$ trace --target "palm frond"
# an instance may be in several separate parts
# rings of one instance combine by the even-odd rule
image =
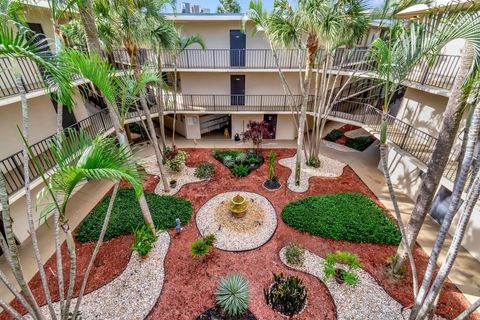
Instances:
[[[184,51],[185,50],[189,47],[195,44],[199,45],[201,49],[205,49],[206,47],[205,43],[203,39],[200,35],[196,34],[197,35],[185,36],[181,36],[178,38],[178,42],[177,47],[180,51]]]

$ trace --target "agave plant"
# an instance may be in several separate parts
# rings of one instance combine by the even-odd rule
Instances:
[[[247,280],[240,275],[235,273],[229,275],[225,278],[221,279],[219,285],[215,294],[217,303],[225,313],[229,316],[235,316],[243,314],[247,309],[250,296],[249,291]]]

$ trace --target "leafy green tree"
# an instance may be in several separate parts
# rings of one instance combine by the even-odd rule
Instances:
[[[241,8],[240,5],[237,0],[219,0],[220,4],[217,8],[217,13],[239,13],[241,12]]]

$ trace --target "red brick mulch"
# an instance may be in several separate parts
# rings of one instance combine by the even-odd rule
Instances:
[[[188,150],[187,165],[192,166],[206,160],[216,165],[215,177],[208,181],[184,186],[177,195],[187,198],[192,202],[194,213],[209,199],[219,193],[238,190],[256,192],[268,198],[276,209],[278,217],[278,227],[272,239],[260,248],[251,251],[235,253],[215,249],[208,257],[202,260],[191,258],[189,251],[190,244],[200,235],[195,224],[195,215],[180,235],[175,235],[171,230],[172,240],[165,262],[165,282],[159,299],[147,318],[172,320],[193,319],[203,311],[215,305],[214,293],[219,279],[230,272],[238,272],[247,278],[250,287],[251,299],[249,307],[258,319],[283,319],[265,304],[262,290],[272,282],[272,272],[297,275],[304,279],[309,294],[307,307],[297,319],[336,319],[335,307],[326,287],[315,277],[286,268],[278,257],[278,251],[285,245],[291,242],[300,243],[314,253],[323,256],[330,251],[345,250],[358,254],[364,267],[385,289],[390,295],[406,306],[412,305],[412,288],[409,271],[403,280],[393,280],[384,271],[387,258],[395,253],[396,246],[365,244],[359,244],[322,238],[299,232],[285,225],[281,219],[281,209],[289,202],[306,196],[342,192],[362,192],[383,207],[380,202],[349,166],[345,168],[342,176],[337,178],[327,178],[311,177],[309,191],[301,194],[292,192],[284,187],[291,170],[277,164],[276,172],[282,183],[282,188],[274,192],[267,191],[261,186],[267,175],[267,164],[263,166],[245,178],[235,178],[228,169],[210,156],[211,150],[203,149]],[[90,292],[111,281],[123,271],[127,264],[131,253],[130,246],[132,242],[132,236],[123,236],[104,243],[99,254],[86,291]],[[453,284],[446,283],[436,312],[450,320],[468,306],[468,302]],[[78,273],[76,288],[77,290],[94,246],[94,243],[77,243]],[[52,256],[45,265],[54,296],[59,296],[55,289],[56,279],[55,256]],[[423,271],[429,258],[418,246],[415,253],[418,270]],[[37,273],[30,283],[36,297],[40,297],[40,304],[45,302]],[[158,178],[148,177],[143,185],[151,192],[155,188]],[[295,150],[275,150],[278,159],[293,156]],[[480,316],[476,315],[469,318],[479,320]],[[66,253],[64,249],[64,264],[66,261]],[[268,155],[268,150],[263,150],[264,155]],[[12,304],[18,307],[18,301]],[[2,313],[0,319],[6,319]]]
[[[345,250],[358,254],[364,267],[385,289],[390,295],[406,306],[412,305],[412,286],[409,273],[402,281],[392,279],[385,272],[386,259],[395,253],[396,246],[368,244],[360,244],[321,238],[297,231],[285,225],[281,219],[281,210],[289,202],[306,196],[342,192],[360,192],[366,194],[378,204],[384,207],[350,167],[346,167],[342,176],[337,178],[311,177],[309,191],[302,194],[292,192],[284,186],[291,170],[277,164],[276,172],[282,183],[282,188],[274,192],[267,191],[261,186],[267,175],[267,164],[263,166],[245,178],[235,178],[228,169],[210,156],[211,150],[203,149],[189,150],[188,165],[193,166],[207,159],[216,166],[215,175],[210,181],[187,185],[182,188],[178,195],[187,198],[191,201],[195,212],[210,198],[220,193],[239,190],[259,193],[269,199],[277,211],[278,218],[278,227],[272,239],[260,248],[251,251],[235,253],[215,249],[210,256],[203,260],[192,259],[189,252],[190,244],[199,236],[194,217],[181,234],[176,236],[172,231],[172,242],[165,263],[165,281],[161,296],[147,319],[193,319],[203,311],[213,306],[215,302],[214,293],[219,279],[230,272],[239,272],[248,279],[251,296],[249,307],[258,319],[283,319],[265,304],[262,290],[272,282],[272,272],[298,275],[304,279],[309,293],[307,306],[304,311],[297,319],[336,319],[335,307],[326,287],[315,277],[286,268],[278,257],[279,250],[285,245],[291,242],[300,243],[315,254],[323,256],[330,251]],[[448,283],[443,290],[437,312],[448,319],[452,319],[468,306],[468,302],[453,284]],[[415,252],[418,270],[424,271],[428,260],[427,255],[418,246]],[[295,150],[275,150],[278,159],[294,156]],[[268,154],[268,150],[263,150],[264,157]],[[477,315],[470,319],[480,319]]]

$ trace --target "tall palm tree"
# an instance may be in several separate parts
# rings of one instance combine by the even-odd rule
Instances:
[[[421,23],[413,21],[406,28],[403,22],[397,21],[390,26],[387,39],[375,39],[370,50],[370,58],[376,62],[378,76],[384,85],[380,146],[381,163],[402,236],[402,245],[406,252],[412,269],[414,286],[414,296],[417,301],[423,301],[423,292],[429,281],[428,268],[424,278],[422,286],[418,288],[417,278],[412,252],[413,245],[407,236],[401,216],[389,172],[387,137],[388,125],[387,118],[391,102],[396,93],[413,68],[424,59],[434,59],[442,47],[450,41],[455,39],[462,38],[473,42],[477,48],[480,48],[477,43],[480,38],[479,20],[476,11],[458,12],[449,11],[448,9],[443,11],[433,10],[429,16],[422,19]],[[415,308],[410,319],[415,319],[416,313]]]
[[[172,140],[172,148],[175,148],[176,119],[177,109],[178,109],[177,102],[177,94],[178,90],[177,85],[178,79],[177,66],[177,60],[179,55],[186,50],[191,46],[196,45],[200,46],[200,48],[204,50],[206,48],[205,44],[203,40],[199,35],[183,36],[179,34],[177,41],[174,60],[174,74],[173,93],[174,115],[173,119]]]
[[[66,62],[70,67],[70,72],[79,74],[86,79],[90,80],[100,91],[106,103],[109,114],[117,139],[121,145],[129,147],[127,136],[124,128],[126,112],[128,112],[128,107],[132,105],[127,102],[132,102],[137,100],[136,96],[130,96],[136,94],[133,90],[129,91],[127,87],[128,83],[123,80],[117,78],[115,69],[106,60],[102,61],[100,57],[93,54],[88,55],[74,50],[66,50],[64,55]],[[150,211],[144,195],[140,195],[139,204],[146,224],[150,226],[151,232],[155,231]],[[134,81],[133,87],[137,86],[138,91],[141,84],[145,85],[145,81],[141,82]]]
[[[49,41],[31,32],[30,30],[19,24],[11,21],[6,21],[0,25],[0,54],[4,55],[10,58],[11,64],[16,86],[20,94],[22,113],[22,133],[26,140],[27,145],[29,140],[29,109],[24,85],[19,64],[17,59],[20,57],[29,59],[45,70],[45,80],[48,92],[54,92],[54,96],[57,101],[65,105],[72,105],[71,94],[72,86],[68,78],[63,73],[61,68],[62,64],[58,57],[50,55]],[[42,262],[35,230],[32,209],[31,190],[29,174],[29,167],[30,157],[24,145],[23,152],[25,197],[27,206],[27,220],[29,229],[31,236],[35,260],[39,269],[40,276],[49,308],[51,313],[53,313],[53,308],[48,287],[46,284],[46,277]],[[21,273],[20,264],[14,243],[13,233],[10,233],[11,237],[7,237],[7,244],[12,247],[12,267],[17,280],[20,286],[25,293],[28,302],[35,308],[36,303]],[[4,219],[5,229],[11,229],[11,219],[4,214]],[[61,285],[61,280],[59,277],[59,285]],[[37,315],[40,319],[44,316]]]
[[[141,196],[142,190],[139,173],[131,151],[128,146],[117,146],[114,138],[99,136],[91,138],[82,129],[78,132],[70,128],[67,133],[62,133],[62,144],[52,142],[49,147],[54,161],[57,165],[56,170],[48,178],[36,158],[33,162],[45,183],[45,187],[41,190],[39,200],[50,201],[42,210],[41,216],[45,217],[52,213],[57,213],[61,229],[65,235],[70,262],[69,281],[65,302],[60,308],[60,317],[65,320],[70,313],[74,320],[78,315],[78,309],[81,299],[80,295],[73,313],[70,312],[76,275],[76,259],[75,244],[66,214],[69,201],[80,184],[93,180],[110,180],[116,182],[115,191],[118,187],[118,181],[127,180],[134,188],[137,198]],[[96,254],[94,254],[89,263],[89,268],[82,283],[82,295]],[[95,252],[100,248],[103,238],[98,239]],[[108,226],[108,219],[104,219],[102,230]],[[54,229],[55,237],[59,236],[58,230]],[[61,251],[60,247],[56,245],[56,251]],[[28,148],[29,153],[33,155],[32,149]]]
[[[295,169],[295,184],[299,185],[304,143],[306,116],[312,81],[312,75],[315,62],[319,57],[320,49],[322,49],[327,60],[339,46],[354,42],[364,34],[368,22],[362,1],[352,0],[323,1],[319,0],[301,0],[295,9],[286,1],[279,1],[275,3],[274,12],[270,16],[263,11],[261,4],[251,4],[251,10],[246,19],[250,18],[257,23],[274,46],[279,46],[287,48],[305,48],[306,52],[302,83],[303,96],[298,123],[297,149]]]
[[[78,0],[77,5],[81,23],[82,23],[85,35],[88,51],[94,53],[101,57],[102,55],[101,45],[95,20],[95,16],[93,8],[92,0]]]

